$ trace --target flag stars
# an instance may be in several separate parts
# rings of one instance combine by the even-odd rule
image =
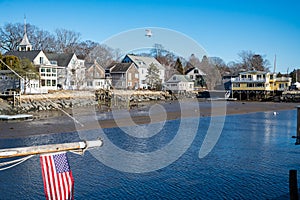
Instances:
[[[67,159],[66,154],[56,154],[58,155],[53,155],[53,157],[55,165],[56,171],[57,173],[61,173],[68,172],[70,169]]]

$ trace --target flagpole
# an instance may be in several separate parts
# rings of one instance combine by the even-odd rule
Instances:
[[[54,153],[68,151],[76,151],[83,152],[87,149],[89,148],[100,147],[103,145],[103,141],[101,139],[97,139],[97,140],[68,143],[56,144],[52,144],[36,146],[24,147],[14,148],[0,149],[0,159],[3,158],[7,158],[23,156],[33,155],[49,153]]]

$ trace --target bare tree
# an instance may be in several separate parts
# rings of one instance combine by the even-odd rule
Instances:
[[[193,53],[189,58],[188,63],[186,67],[186,71],[192,68],[197,67],[199,68],[200,67],[200,63],[201,63],[198,57],[196,57]]]
[[[24,35],[24,24],[18,23],[14,24],[10,23],[6,23],[3,28],[0,28],[0,37],[1,51],[14,51],[18,49],[18,46],[22,39]],[[35,26],[30,24],[26,24],[26,30],[27,36],[33,48],[33,49],[38,50],[50,51],[54,51],[55,47],[55,37],[47,31],[41,30]]]
[[[200,64],[200,69],[206,74],[205,78],[205,82],[207,86],[207,88],[211,90],[215,88],[216,85],[221,84],[221,76],[216,66],[211,63],[208,57],[204,55]]]
[[[34,30],[34,33],[29,35],[30,37],[30,39],[29,39],[33,49],[46,51],[47,52],[54,52],[56,48],[56,44],[54,35],[47,31],[41,30],[37,28],[37,29]]]
[[[90,52],[86,58],[86,61],[89,62],[93,62],[96,60],[97,63],[101,65],[99,66],[105,67],[109,65],[113,60],[114,62],[114,50],[111,48],[105,45],[97,45],[94,49],[90,51]]]
[[[241,51],[238,55],[240,58],[240,63],[239,61],[240,69],[241,70],[247,70],[245,71],[254,70],[265,71],[269,71],[269,61],[263,58],[265,57],[250,51]]]
[[[55,34],[56,32],[56,50],[57,52],[66,53],[74,53],[78,44],[80,40],[80,33],[64,29],[56,29]]]
[[[230,69],[226,64],[223,59],[222,59],[219,57],[210,57],[209,59],[212,65],[214,65],[217,69],[221,75],[222,76],[227,74],[231,74],[231,70]]]
[[[20,43],[24,33],[24,25],[17,23],[18,24],[6,23],[3,28],[0,28],[0,45],[1,51],[8,51],[17,50],[19,43]]]
[[[98,46],[99,44],[90,40],[86,40],[86,41],[81,42],[77,44],[77,46],[75,50],[75,52],[77,56],[78,57],[82,58],[86,58],[94,48]]]

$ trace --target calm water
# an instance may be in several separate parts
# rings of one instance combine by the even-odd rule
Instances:
[[[249,114],[227,116],[221,136],[212,151],[203,159],[198,158],[199,150],[211,120],[210,118],[201,118],[197,134],[192,144],[188,149],[178,160],[166,167],[155,171],[144,173],[130,173],[118,171],[103,164],[87,152],[82,156],[70,153],[68,155],[75,182],[75,199],[289,199],[288,188],[288,174],[290,169],[299,169],[300,163],[300,146],[294,146],[295,140],[290,137],[296,133],[296,110],[290,111],[280,111],[278,115],[274,117],[273,112],[264,112]],[[0,171],[0,199],[44,199],[43,185],[39,160],[37,156],[16,167],[5,171]],[[161,148],[173,139],[179,125],[179,120],[167,121],[162,131],[148,139],[136,138],[127,135],[117,128],[103,130],[105,134],[113,143],[126,151],[145,153],[154,151]],[[69,142],[81,140],[77,133],[68,133],[48,136],[37,136],[20,139],[10,139],[0,140],[0,148],[62,142]],[[115,155],[106,155],[116,159],[121,167],[124,161]],[[93,136],[97,130],[85,132]],[[185,134],[190,134],[188,129]]]

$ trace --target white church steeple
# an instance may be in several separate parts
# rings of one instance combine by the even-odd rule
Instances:
[[[24,17],[24,35],[22,40],[20,44],[19,45],[19,51],[30,51],[32,50],[32,46],[29,41],[27,36],[26,25],[26,17]]]

